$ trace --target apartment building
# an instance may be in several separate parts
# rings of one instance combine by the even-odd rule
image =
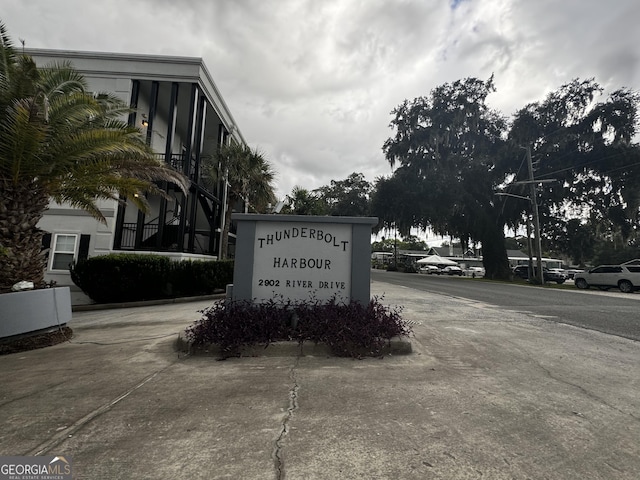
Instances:
[[[117,201],[102,201],[99,206],[107,222],[102,224],[84,212],[68,205],[52,203],[38,226],[46,232],[43,247],[49,251],[45,278],[64,286],[72,284],[67,268],[70,262],[85,257],[118,251],[139,252],[158,252],[175,259],[198,258],[216,258],[220,255],[221,238],[225,212],[226,184],[207,174],[217,147],[232,141],[245,144],[244,138],[201,58],[31,49],[26,51],[39,66],[67,61],[83,74],[93,92],[111,92],[130,105],[132,110],[128,117],[129,123],[140,128],[148,143],[161,159],[191,179],[187,195],[172,184],[161,184],[169,199],[157,196],[147,198],[152,210],[145,214],[126,198]]]

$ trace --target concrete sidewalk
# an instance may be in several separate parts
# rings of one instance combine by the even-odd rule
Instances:
[[[211,357],[187,357],[173,350],[175,339],[212,301],[73,313],[74,339],[54,347],[0,357],[0,455],[70,455],[77,479],[221,479],[471,479],[637,479],[640,475],[640,343],[535,318],[525,312],[502,311],[491,306],[374,282],[371,294],[384,296],[383,302],[406,307],[404,317],[415,322],[412,355],[360,360],[318,356],[292,357],[265,356],[218,361]]]

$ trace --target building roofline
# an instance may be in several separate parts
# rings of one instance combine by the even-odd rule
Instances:
[[[202,58],[198,57],[178,56],[150,54],[93,51],[71,50],[36,48],[25,48],[24,53],[30,56],[37,55],[67,58],[74,57],[92,59],[102,59],[133,60],[140,62],[171,63],[181,63],[190,64],[202,62]]]
[[[114,61],[132,65],[132,68],[118,71],[111,69],[85,68],[77,67],[79,72],[95,75],[112,75],[134,77],[142,77],[149,80],[156,80],[163,79],[168,81],[197,82],[212,107],[223,121],[231,135],[242,143],[247,144],[229,108],[202,58],[196,57],[107,52],[27,48],[23,53],[33,57],[49,57],[53,59],[70,60]],[[187,70],[171,73],[157,73],[140,67],[146,64],[185,66]]]

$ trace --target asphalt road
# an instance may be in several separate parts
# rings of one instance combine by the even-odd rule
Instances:
[[[640,293],[624,294],[614,290],[603,292],[595,290],[561,289],[526,285],[521,283],[500,283],[460,277],[436,276],[372,270],[371,275],[373,280],[399,285],[418,290],[481,302],[551,321],[568,324],[630,339],[640,341]]]

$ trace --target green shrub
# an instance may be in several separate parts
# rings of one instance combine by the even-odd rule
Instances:
[[[233,276],[233,261],[188,261],[173,262],[167,257],[159,255],[131,254],[111,254],[82,260],[70,268],[72,281],[78,286],[93,300],[99,303],[125,302],[210,294],[232,282]]]
[[[170,266],[167,288],[169,294],[176,297],[212,294],[215,290],[223,289],[229,284],[233,283],[233,276],[234,262],[230,260],[216,261],[197,261],[186,260],[178,262],[172,262]]]
[[[170,261],[169,258],[157,255],[127,254],[110,254],[102,256],[97,256],[80,261],[70,268],[72,280],[93,300],[100,303],[122,302],[163,298]]]

